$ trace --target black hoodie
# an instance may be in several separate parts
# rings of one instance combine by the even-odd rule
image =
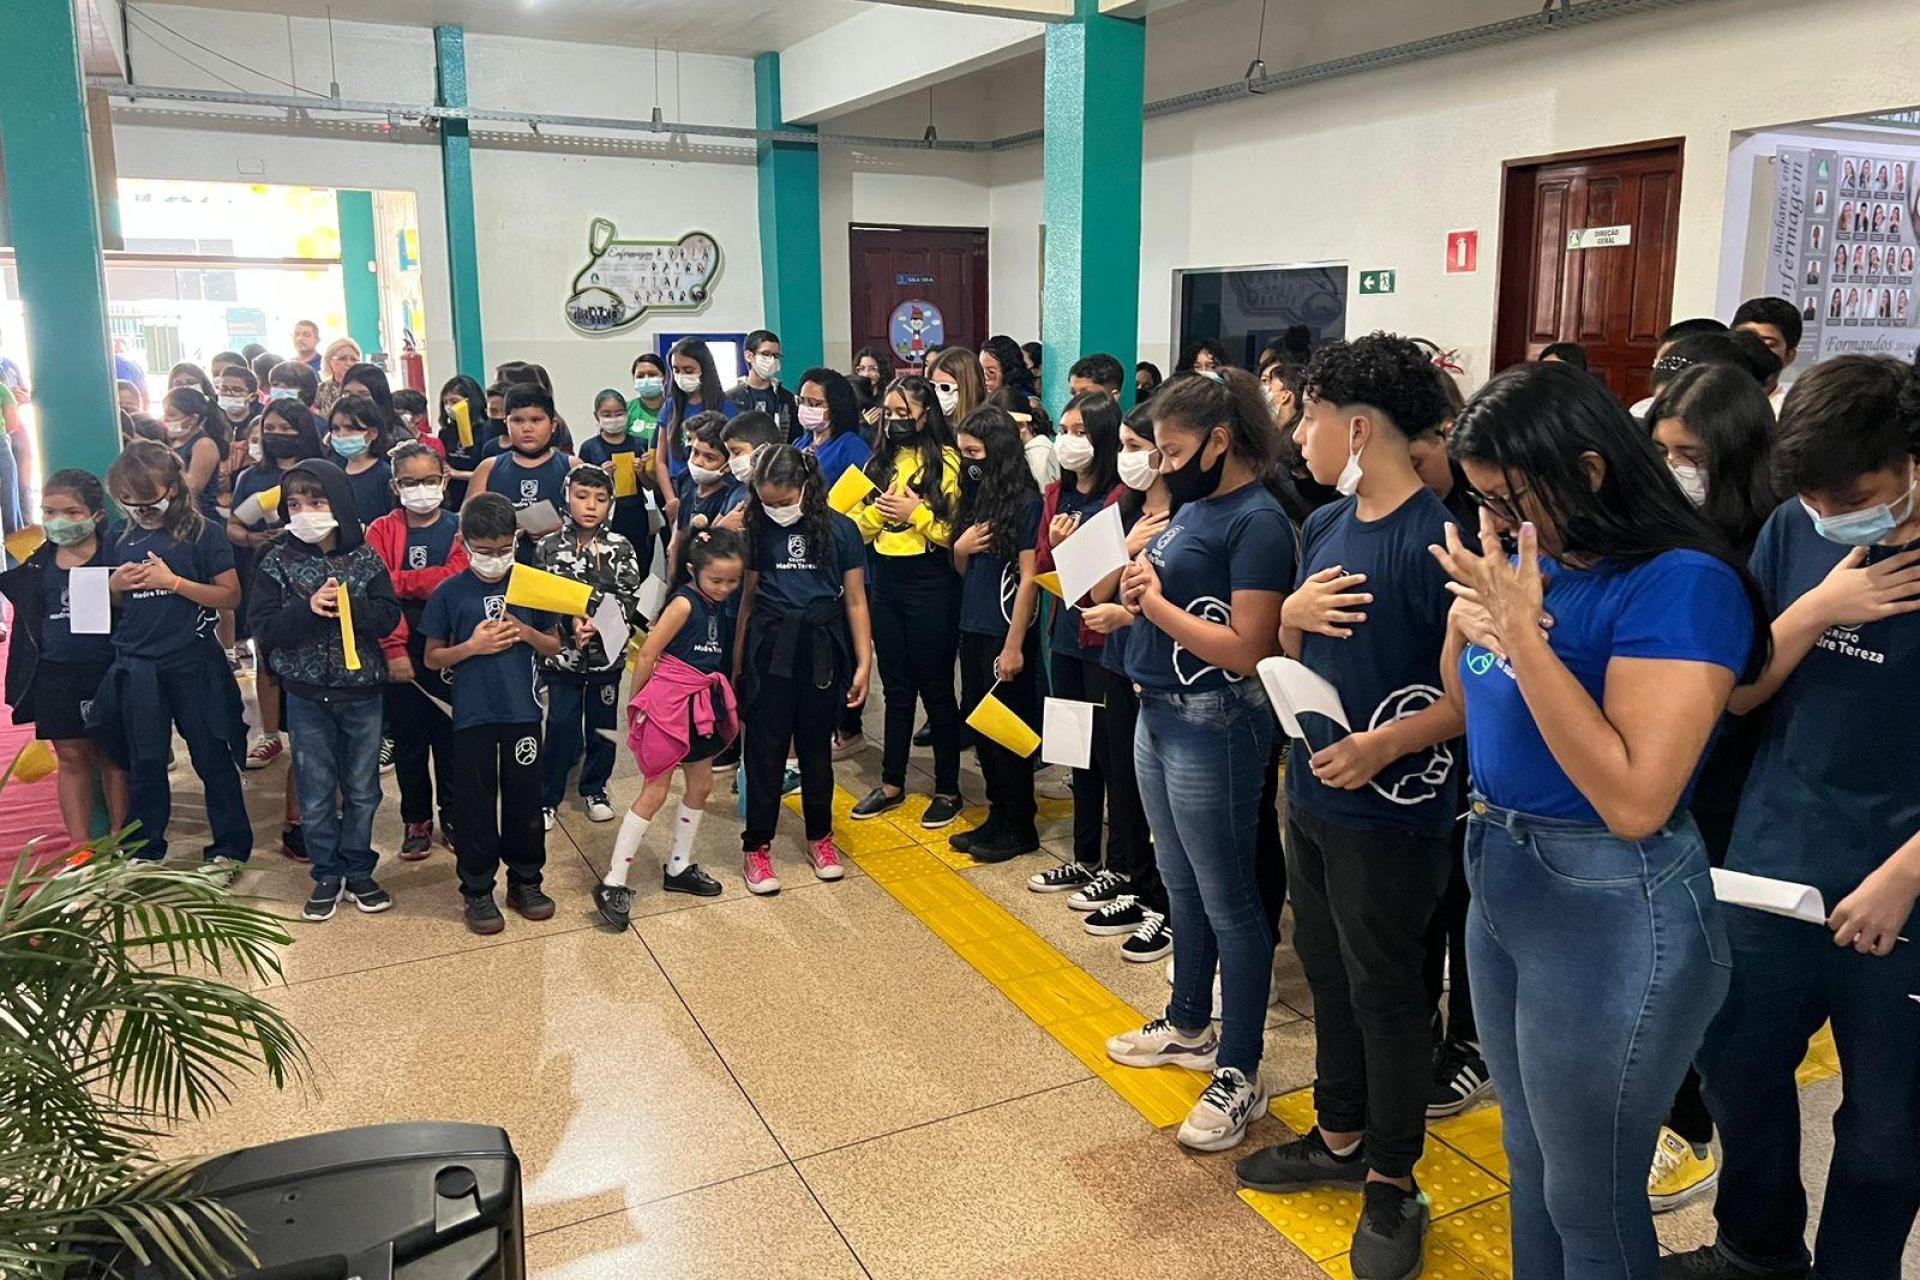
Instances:
[[[337,522],[332,551],[326,551],[286,534],[259,560],[247,618],[257,641],[269,654],[269,663],[290,694],[321,702],[378,696],[387,675],[379,641],[395,629],[403,616],[384,561],[366,543],[346,475],[336,465],[309,459],[283,473],[280,515],[284,526],[288,521],[286,486],[302,472],[319,482]],[[351,671],[345,663],[342,631],[336,619],[314,613],[310,599],[332,577],[348,593],[359,667]]]

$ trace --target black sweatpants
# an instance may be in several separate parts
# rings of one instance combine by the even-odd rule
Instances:
[[[406,825],[432,821],[437,788],[443,829],[454,803],[450,794],[452,734],[450,718],[418,687],[409,681],[385,685],[386,708],[395,746],[395,771],[400,797],[401,818]],[[433,697],[450,704],[452,697],[451,686],[442,672],[429,670],[415,660],[416,679]]]
[[[1386,1178],[1409,1177],[1423,1150],[1432,1058],[1429,1005],[1423,974],[1426,932],[1447,884],[1450,862],[1447,837],[1335,827],[1302,810],[1291,810],[1288,817],[1286,851],[1295,922],[1294,944],[1313,995],[1316,1039],[1315,1105],[1319,1124],[1330,1133],[1364,1131],[1368,1167]]]
[[[1263,779],[1262,791],[1256,820],[1255,877],[1272,938],[1277,951],[1281,938],[1281,917],[1286,903],[1288,876],[1286,852],[1280,828],[1279,804],[1282,787],[1282,766],[1286,763],[1288,744],[1284,734],[1276,734]]]
[[[1141,707],[1132,683],[1125,676],[1102,668],[1105,684],[1105,724],[1108,760],[1117,763],[1107,777],[1109,821],[1106,868],[1129,877],[1130,887],[1145,908],[1166,916],[1169,908],[1165,887],[1161,881],[1133,765],[1135,729]]]
[[[1023,650],[1024,662],[1020,674],[995,686],[993,663],[1005,646],[1005,637],[971,633],[960,636],[960,661],[963,701],[968,716],[989,692],[1030,727],[1038,727],[1037,674],[1040,660],[1037,629],[1030,627]],[[1034,792],[1032,757],[1019,757],[981,734],[972,734],[987,795],[989,818],[1003,832],[1028,835],[1035,830],[1036,802]]]
[[[962,719],[954,694],[954,669],[959,642],[960,582],[945,551],[910,557],[874,556],[870,611],[875,652],[886,703],[882,779],[888,786],[905,787],[917,700],[925,703],[932,734],[935,769],[934,794],[958,795]]]
[[[487,724],[453,730],[451,751],[456,865],[463,895],[481,897],[494,891],[496,873],[504,863],[509,885],[540,885],[546,856],[541,809],[541,725],[532,721],[524,724]]]
[[[1110,752],[1104,707],[1106,686],[1110,678],[1095,653],[1090,658],[1056,653],[1052,659],[1052,697],[1095,704],[1092,744],[1088,768],[1072,770],[1072,786],[1074,803],[1073,844],[1075,861],[1088,868],[1101,864],[1103,828],[1106,807]]]
[[[1437,1019],[1444,1009],[1445,1034],[1453,1039],[1478,1044],[1478,1032],[1474,1018],[1466,953],[1466,925],[1470,894],[1464,870],[1465,819],[1457,819],[1448,840],[1451,866],[1447,886],[1427,931],[1425,977],[1430,1006]]]
[[[746,812],[741,845],[747,853],[769,844],[775,833],[782,799],[781,786],[790,743],[799,764],[805,832],[809,843],[832,834],[834,786],[831,738],[845,708],[846,688],[837,681],[824,688],[816,687],[809,674],[787,679],[762,672],[755,673],[751,706],[743,708],[744,724],[742,763],[746,778]],[[793,658],[793,671],[812,672],[811,645],[829,643],[818,633],[806,633],[798,641]]]

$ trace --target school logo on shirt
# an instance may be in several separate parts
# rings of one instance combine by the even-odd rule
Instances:
[[[1001,615],[1004,621],[1011,627],[1013,607],[1017,597],[1020,580],[1019,567],[1014,563],[1008,563],[1003,568],[999,588],[999,603]]]
[[[1427,802],[1441,795],[1454,766],[1454,756],[1447,744],[1442,743],[1414,753],[1391,765],[1368,783],[1372,790],[1394,804],[1412,806]],[[1420,713],[1444,697],[1443,690],[1432,686],[1416,684],[1395,691],[1382,700],[1373,713],[1367,729],[1372,731]]]
[[[615,702],[617,695],[616,685],[612,683],[602,685],[601,700],[604,705],[612,706]]]
[[[1207,674],[1219,669],[1195,657],[1176,640],[1172,652],[1172,665],[1174,673],[1183,686],[1190,686]],[[1203,596],[1194,598],[1186,607],[1185,611],[1205,621],[1226,626],[1231,626],[1232,611],[1230,604],[1215,597]],[[1229,682],[1237,682],[1244,678],[1232,672],[1221,672]]]
[[[536,737],[530,735],[518,739],[514,746],[514,758],[517,764],[524,766],[531,766],[538,758],[539,745]]]
[[[808,554],[808,540],[804,534],[789,534],[787,541],[787,556],[790,561],[799,562],[805,562]]]
[[[407,564],[409,569],[423,569],[428,567],[428,551],[426,547],[417,545],[407,547]]]
[[[504,595],[485,597],[483,603],[486,620],[495,622],[503,620],[506,615],[506,599]]]
[[[1838,655],[1856,659],[1876,665],[1884,665],[1887,657],[1883,651],[1862,647],[1860,628],[1836,625],[1828,628],[1816,642],[1818,648]]]
[[[523,500],[531,501],[537,498],[539,494],[539,480],[522,478],[519,483],[520,495]]]

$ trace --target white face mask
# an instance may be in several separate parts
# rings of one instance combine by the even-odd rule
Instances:
[[[753,472],[755,457],[754,453],[730,455],[728,462],[728,469],[735,480],[743,484],[748,482]]]
[[[292,515],[288,518],[288,529],[297,539],[310,544],[318,544],[338,528],[337,520],[330,512],[303,511]]]
[[[781,507],[763,506],[764,513],[776,524],[782,527],[790,527],[799,521],[803,514],[803,503],[796,502],[790,505]]]
[[[400,490],[400,501],[407,510],[418,513],[426,513],[436,510],[442,505],[444,498],[444,485],[419,485]]]
[[[1703,506],[1707,496],[1707,483],[1705,473],[1699,468],[1685,463],[1669,463],[1669,467],[1676,482],[1692,504],[1697,507]]]
[[[727,475],[725,471],[714,470],[689,462],[689,474],[698,485],[709,485],[717,482]]]
[[[495,582],[506,576],[515,561],[511,552],[495,555],[470,553],[470,566],[473,572],[484,581]]]
[[[217,402],[222,410],[230,416],[237,416],[243,413],[250,405],[250,400],[244,396],[220,396]]]
[[[944,414],[951,416],[957,410],[959,402],[959,389],[957,385],[939,384],[934,384],[936,398]]]
[[[757,375],[763,379],[770,381],[777,377],[782,367],[781,357],[777,355],[755,355],[753,359],[753,368]]]
[[[1054,453],[1062,468],[1078,474],[1091,465],[1096,451],[1090,440],[1082,435],[1063,434],[1054,439]]]
[[[269,400],[274,401],[299,399],[299,392],[296,388],[280,387],[272,387],[269,391]]]
[[[163,426],[169,439],[178,442],[186,439],[197,431],[197,423],[190,420],[166,420]]]
[[[697,373],[690,374],[677,372],[673,375],[676,387],[682,392],[690,395],[699,391],[701,387],[701,376]]]
[[[615,438],[626,435],[627,430],[625,418],[620,416],[603,416],[598,419],[599,430],[602,434],[611,438]]]
[[[257,438],[248,442],[248,454],[250,461],[254,464],[259,464],[263,459],[263,452],[261,443]]]
[[[1336,481],[1335,488],[1341,496],[1351,496],[1356,493],[1363,476],[1363,470],[1360,460],[1361,449],[1355,446],[1354,439],[1358,429],[1350,426],[1349,439],[1350,455],[1346,465]]]
[[[1123,482],[1133,490],[1144,492],[1150,489],[1156,477],[1157,473],[1152,463],[1152,453],[1148,450],[1121,452],[1117,459],[1119,475]]]

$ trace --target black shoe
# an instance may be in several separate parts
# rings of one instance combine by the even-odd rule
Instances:
[[[1664,1256],[1660,1260],[1658,1275],[1661,1280],[1809,1280],[1813,1273],[1809,1264],[1803,1263],[1783,1268],[1756,1268],[1736,1259],[1717,1242],[1688,1252]]]
[[[1490,1073],[1478,1049],[1470,1043],[1449,1037],[1438,1046],[1434,1058],[1432,1084],[1426,1108],[1428,1119],[1444,1118],[1462,1112],[1491,1089]]]
[[[1148,913],[1135,894],[1125,894],[1109,902],[1083,918],[1083,930],[1092,936],[1103,937],[1119,936],[1132,933],[1145,922]]]
[[[1049,894],[1079,890],[1091,882],[1098,869],[1076,862],[1063,863],[1029,877],[1028,886],[1032,892]]]
[[[1172,952],[1173,938],[1170,924],[1166,915],[1148,910],[1141,925],[1120,945],[1123,960],[1139,963],[1153,962]]]
[[[932,731],[930,722],[921,726],[914,734],[911,740],[914,747],[926,748],[932,746]]]
[[[623,886],[611,886],[601,883],[593,887],[592,896],[600,915],[607,923],[620,930],[626,929],[630,921],[630,910],[634,895],[632,890]]]
[[[295,823],[283,826],[281,834],[281,853],[293,862],[304,864],[310,863],[305,844],[303,824]]]
[[[1368,1170],[1363,1147],[1345,1158],[1333,1155],[1315,1125],[1303,1138],[1262,1150],[1238,1162],[1235,1172],[1240,1185],[1253,1190],[1271,1192],[1291,1192],[1324,1185],[1358,1187],[1366,1181]]]
[[[544,921],[552,918],[556,910],[556,903],[536,885],[513,884],[509,886],[506,896],[508,906],[530,921]]]
[[[904,789],[898,794],[891,796],[887,794],[884,786],[876,786],[852,808],[851,817],[856,820],[864,820],[877,817],[904,804],[906,797]]]
[[[975,843],[992,841],[997,835],[1000,829],[997,820],[991,816],[975,828],[951,836],[947,842],[954,849],[961,852],[969,852]]]
[[[345,888],[345,897],[354,903],[359,910],[368,915],[383,912],[393,907],[393,897],[370,877],[348,881]]]
[[[1352,1241],[1350,1260],[1355,1280],[1413,1280],[1422,1270],[1423,1242],[1429,1226],[1430,1213],[1427,1198],[1416,1188],[1410,1192],[1384,1181],[1370,1181],[1365,1184],[1363,1212]]]
[[[926,829],[942,829],[958,819],[965,807],[965,802],[963,797],[956,793],[951,795],[934,795],[919,824]]]
[[[389,737],[383,737],[379,753],[379,768],[381,772],[391,772],[395,766],[395,744],[393,739]]]
[[[722,884],[702,870],[698,862],[690,863],[686,869],[679,873],[668,873],[663,869],[663,889],[668,892],[682,893],[700,897],[715,897],[723,893]]]
[[[1007,828],[986,838],[972,841],[967,851],[975,861],[985,863],[1003,862],[1014,857],[1036,852],[1041,848],[1037,833],[1029,825],[1024,831],[1014,828]]]
[[[505,921],[491,892],[483,895],[466,897],[464,912],[466,924],[472,932],[482,935],[498,934],[505,929]]]
[[[344,880],[340,876],[322,877],[315,881],[309,898],[303,906],[302,917],[309,921],[318,922],[330,919],[345,891]]]

